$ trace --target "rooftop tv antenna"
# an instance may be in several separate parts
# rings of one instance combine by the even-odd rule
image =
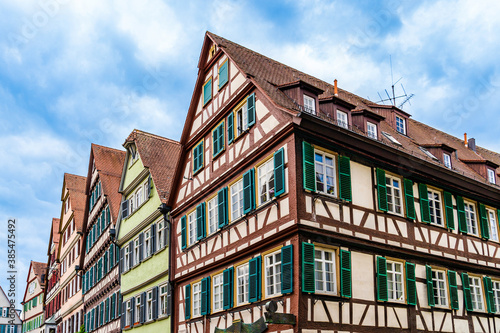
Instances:
[[[396,96],[395,87],[395,85],[403,79],[402,77],[400,78],[395,82],[394,83],[392,64],[392,57],[390,56],[391,78],[392,86],[391,84],[391,88],[392,96],[385,88],[384,90],[387,96],[387,98],[383,98],[380,93],[377,92],[378,96],[379,96],[380,100],[375,103],[381,103],[385,105],[387,101],[388,102],[393,105],[396,106],[396,100],[398,100],[404,98],[404,99],[397,107],[401,109],[407,102],[411,105],[410,100],[414,95],[415,94],[407,94],[402,83],[401,82],[401,87],[403,91],[403,94]]]

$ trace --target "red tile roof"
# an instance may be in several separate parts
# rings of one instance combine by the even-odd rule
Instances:
[[[64,187],[69,190],[69,195],[71,202],[71,206],[74,213],[75,223],[77,230],[82,230],[87,197],[85,193],[86,185],[86,177],[65,173],[64,176]],[[64,228],[61,224],[59,229]],[[65,192],[63,187],[63,196]],[[62,196],[61,200],[65,199]]]
[[[37,279],[41,286],[45,285],[44,284],[41,279],[42,275],[46,273],[47,264],[39,262],[31,261],[31,265],[33,268],[34,274],[36,275]]]
[[[150,173],[162,203],[167,203],[172,192],[172,188],[176,169],[180,159],[181,149],[181,144],[176,141],[135,129],[128,137],[124,144],[125,148],[130,143],[134,142],[144,167],[149,168]]]

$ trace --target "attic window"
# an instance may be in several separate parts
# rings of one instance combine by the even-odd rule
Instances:
[[[208,56],[208,60],[210,60],[215,54],[216,50],[216,46],[215,44],[210,48]]]
[[[396,115],[396,130],[400,133],[404,135],[406,135],[405,119]]]
[[[450,169],[452,168],[451,157],[449,154],[443,153],[443,160],[445,167],[449,168]]]
[[[401,146],[403,145],[398,141],[390,134],[386,132],[382,132],[382,134],[394,144]]]
[[[304,103],[304,111],[305,111],[312,114],[316,114],[315,107],[315,99],[309,96],[305,95],[303,95]]]
[[[423,152],[430,158],[437,161],[438,159],[431,153],[425,148],[421,147],[418,148]]]
[[[488,173],[488,179],[491,184],[496,184],[496,179],[494,170],[490,169],[487,169]]]
[[[133,145],[132,144],[129,148],[129,152],[131,157],[130,162],[131,166],[138,158],[139,157],[135,146]]]

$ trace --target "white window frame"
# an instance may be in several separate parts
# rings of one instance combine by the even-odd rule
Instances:
[[[144,253],[143,255],[144,259],[148,258],[152,255],[151,250],[151,229],[144,231],[144,242],[143,247]]]
[[[367,136],[373,139],[377,140],[378,138],[378,134],[377,125],[374,123],[367,121]]]
[[[159,298],[160,306],[159,317],[168,315],[167,314],[167,305],[168,299],[167,301],[168,289],[168,284],[165,284],[159,287]]]
[[[494,280],[492,280],[492,287],[494,303],[496,308],[496,313],[500,313],[500,281]]]
[[[397,132],[402,134],[405,135],[406,135],[406,122],[404,118],[397,115],[395,116],[396,130]],[[398,121],[399,119],[399,123]]]
[[[336,111],[337,125],[340,127],[348,129],[349,125],[348,120],[348,114],[345,112],[337,109]]]
[[[146,321],[150,321],[153,320],[153,301],[152,294],[153,294],[152,290],[150,290],[146,292]]]
[[[337,186],[336,163],[336,156],[321,150],[315,149],[314,153],[315,172],[315,176],[316,188],[318,192],[334,196],[337,197]],[[332,165],[327,165],[326,162],[328,159],[332,159]],[[328,168],[332,170],[332,175],[330,176],[327,173]],[[328,177],[332,178],[332,182],[330,185],[328,182]],[[324,190],[320,190],[318,184],[322,184]],[[328,185],[333,186],[333,190],[331,193]],[[318,160],[318,156],[321,157],[321,161]],[[319,179],[322,178],[322,180]]]
[[[134,247],[133,256],[133,266],[135,266],[139,264],[140,248],[140,242],[139,237],[136,237],[133,242],[133,249]]]
[[[265,293],[266,297],[271,297],[283,294],[281,293],[281,265],[282,261],[281,256],[281,249],[272,253],[268,254],[264,256],[265,285]]]
[[[143,192],[143,187],[141,186],[136,190],[135,194],[136,208],[137,209],[142,205],[144,197]]]
[[[135,200],[135,194],[134,194],[128,199],[129,203],[129,216],[134,212],[135,212],[134,206]]]
[[[124,260],[124,271],[128,271],[131,267],[130,266],[130,257],[132,250],[131,252],[131,247],[130,245],[125,247]]]
[[[405,284],[404,267],[404,263],[397,261],[387,260],[386,263],[387,270],[388,300],[396,302],[405,302],[405,289],[404,282]],[[401,268],[398,272],[396,267]]]
[[[264,204],[270,201],[274,196],[275,187],[274,174],[274,159],[270,157],[270,159],[260,165],[257,169],[258,187],[257,185],[258,191],[258,205]]]
[[[472,307],[474,311],[483,311],[485,310],[483,294],[482,283],[481,278],[474,276],[469,276],[469,284],[472,302]]]
[[[316,104],[315,99],[305,94],[303,95],[304,107],[304,111],[310,113],[314,115],[316,115],[316,107],[315,109]]]
[[[250,264],[246,263],[236,267],[236,293],[237,305],[240,305],[248,303],[249,297],[249,265]]]
[[[470,234],[478,236],[478,232],[477,213],[476,206],[474,203],[464,200],[464,208],[466,219],[467,229],[467,233]]]
[[[132,326],[133,323],[132,322],[133,320],[131,310],[131,299],[129,299],[126,303],[126,313],[125,322],[125,326]]]
[[[201,315],[201,280],[200,282],[194,283],[192,285],[192,306],[193,312],[192,310],[193,317],[197,317]]]
[[[490,240],[499,242],[499,237],[497,223],[497,218],[495,210],[487,208],[486,207],[488,223],[489,223]]]
[[[230,186],[230,199],[231,217],[231,221],[234,221],[238,219],[243,216],[243,179],[241,179],[236,182]]]
[[[215,195],[214,197],[207,201],[207,213],[208,217],[207,221],[208,225],[207,231],[208,229],[208,235],[215,233],[218,229],[218,195]]]
[[[496,184],[496,182],[495,171],[491,169],[487,169],[488,177],[488,181],[492,184]]]
[[[135,317],[134,320],[134,324],[140,322],[140,313],[141,299],[140,295],[135,297],[135,306],[134,313]]]
[[[235,138],[243,134],[248,128],[248,106],[246,101],[240,108],[235,111],[235,116],[236,134]]]
[[[337,274],[336,270],[337,262],[336,263],[337,255],[337,251],[334,249],[330,249],[315,247],[315,287],[316,293],[336,295],[338,290],[337,279]]]
[[[163,233],[166,232],[165,228],[165,224],[163,220],[161,220],[157,223],[156,227],[157,239],[158,242],[156,250],[157,251],[161,249],[165,246],[164,241]]]
[[[386,174],[386,178],[387,200],[387,210],[388,212],[396,215],[403,216],[404,212],[403,200],[402,191],[402,182],[401,178],[392,175]],[[399,187],[395,188],[394,182],[398,183]],[[400,212],[397,212],[398,205],[400,209]]]
[[[428,188],[428,196],[430,216],[430,223],[436,225],[440,226],[444,226],[443,212],[442,205],[442,199],[441,192],[435,190],[430,188]]]
[[[443,162],[444,166],[450,169],[452,168],[451,155],[446,153],[443,153]]]
[[[223,309],[223,273],[212,276],[212,281],[212,312],[222,311]]]
[[[197,217],[196,210],[192,211],[189,215],[188,213],[187,219],[188,235],[188,244],[190,245],[194,244],[197,240],[197,223],[196,219]]]
[[[448,307],[447,280],[447,275],[445,270],[432,269],[432,274],[433,294],[435,305],[439,307]]]
[[[143,203],[147,201],[149,198],[148,194],[149,190],[149,180],[147,181],[143,184],[143,195],[144,193],[143,199]]]

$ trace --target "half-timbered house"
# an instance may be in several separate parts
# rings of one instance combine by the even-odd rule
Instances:
[[[26,282],[26,288],[22,302],[24,313],[23,332],[31,332],[36,333],[43,332],[41,327],[44,321],[44,310],[43,312],[44,305],[43,301],[46,284],[45,278],[46,274],[46,263],[31,261]]]
[[[125,155],[125,151],[118,150],[98,145],[92,143],[91,148],[86,186],[87,206],[85,218],[85,255],[80,257],[80,261],[84,307],[83,321],[86,332],[120,332],[119,309],[120,300],[119,289],[119,248],[114,242],[114,233],[120,206],[121,196],[118,192]]]
[[[46,278],[46,283],[43,304],[44,302],[44,320],[41,327],[43,332],[48,333],[56,333],[57,325],[61,322],[60,309],[60,290],[59,286],[60,268],[58,257],[57,258],[60,238],[59,230],[60,218],[53,218],[52,220],[50,236],[48,244],[47,257],[48,257],[45,274]]]
[[[500,328],[500,260],[498,230],[500,195],[498,172],[500,155],[422,124],[397,107],[376,104],[332,85],[208,32],[205,37],[198,65],[198,77],[181,139],[183,148],[171,215],[173,219],[172,256],[176,332],[212,332],[235,325],[254,323],[271,331],[315,333],[324,332],[408,332],[427,331],[460,332],[498,332]],[[293,316],[274,316],[264,305],[271,301],[277,305],[277,312]]]
[[[22,325],[22,321],[20,317],[21,311],[14,308],[11,303],[16,301],[13,299],[9,299],[7,295],[0,286],[0,331],[7,333],[20,333],[23,327]]]
[[[171,291],[169,281],[170,268],[169,233],[169,209],[166,205],[171,196],[174,173],[178,163],[181,148],[178,142],[138,130],[134,130],[125,141],[124,146],[127,151],[119,188],[122,198],[120,214],[117,231],[117,243],[121,249],[120,256],[120,278],[122,298],[121,319],[122,329],[138,333],[151,332],[170,331],[171,323],[170,317],[171,311],[170,307]]]

